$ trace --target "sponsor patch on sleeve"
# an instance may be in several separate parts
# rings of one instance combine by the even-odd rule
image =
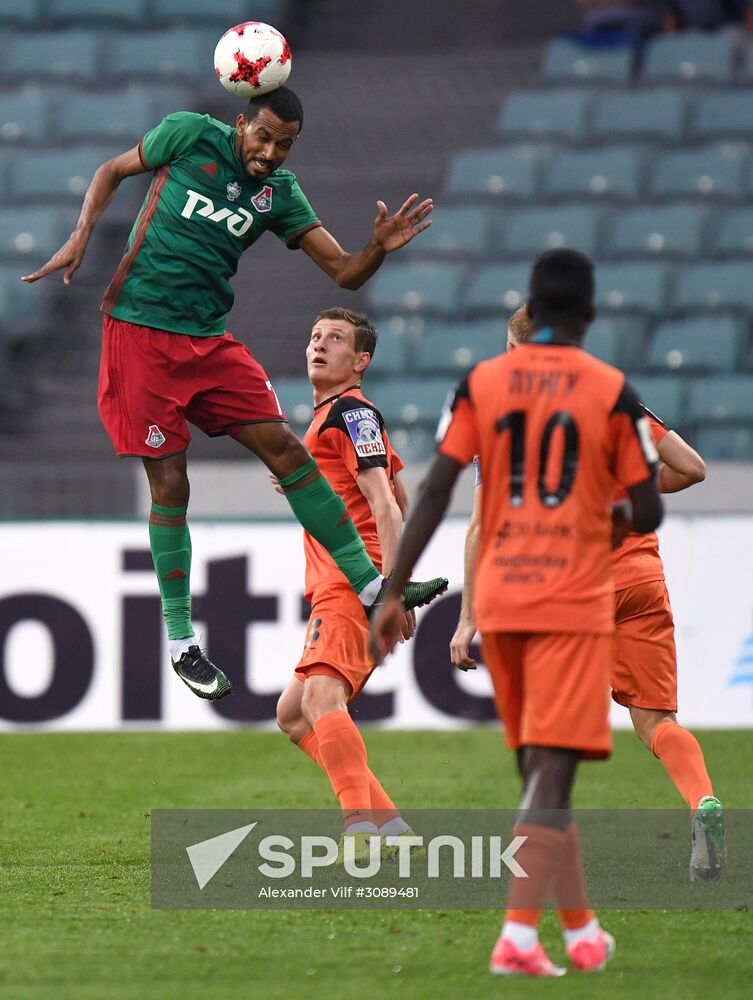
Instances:
[[[364,458],[375,456],[386,455],[386,449],[382,435],[378,418],[372,409],[365,408],[355,408],[343,412],[342,416],[347,430],[358,456]]]

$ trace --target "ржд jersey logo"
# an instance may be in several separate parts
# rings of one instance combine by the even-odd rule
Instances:
[[[252,226],[254,218],[251,213],[239,206],[232,210],[226,207],[222,207],[216,210],[213,201],[209,198],[188,188],[187,193],[188,199],[180,215],[185,218],[191,218],[195,211],[198,215],[219,223],[224,221],[230,233],[239,237],[244,236]]]

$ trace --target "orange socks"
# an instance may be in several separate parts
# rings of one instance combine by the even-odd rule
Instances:
[[[345,827],[357,822],[371,822],[370,806],[369,773],[366,750],[362,737],[347,711],[339,710],[324,715],[314,723],[313,730],[317,741],[321,765],[328,775],[334,792],[341,803]]]
[[[400,816],[399,811],[390,797],[372,771],[368,769],[369,781],[369,795],[373,818],[373,822],[379,827],[390,820]],[[317,736],[313,729],[298,743],[299,748],[327,773],[322,761]]]
[[[662,723],[655,729],[651,743],[651,750],[660,760],[671,779],[690,808],[694,810],[702,797],[713,795],[713,788],[706,768],[702,750],[695,737],[687,730],[675,722],[668,721]]]
[[[581,928],[595,918],[595,913],[589,906],[589,901],[582,861],[578,828],[572,821],[565,830],[566,845],[563,863],[554,883],[554,896],[559,908],[558,915],[563,929],[570,930]]]
[[[513,922],[537,927],[541,916],[541,912],[548,899],[553,882],[560,872],[567,848],[567,834],[553,828],[529,824],[516,824],[514,835],[526,836],[527,840],[517,851],[515,857],[529,877],[511,879],[505,922]]]

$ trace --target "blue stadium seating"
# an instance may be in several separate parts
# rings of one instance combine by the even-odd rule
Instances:
[[[41,262],[51,256],[66,239],[75,222],[74,214],[52,210],[48,207],[37,207],[27,205],[23,207],[4,207],[0,213],[0,254],[3,258],[28,259]]]
[[[673,80],[685,82],[708,81],[719,83],[728,83],[732,81],[734,58],[732,41],[727,34],[686,31],[681,33],[658,36],[648,44],[643,60],[642,79],[647,82]]]
[[[280,377],[273,380],[274,390],[282,407],[290,421],[300,427],[309,424],[313,416],[313,392],[311,384],[307,377]]]
[[[447,324],[429,324],[417,344],[415,365],[417,371],[428,373],[446,373],[457,376],[461,375],[478,362],[499,354],[506,349],[506,324],[501,320]]]
[[[702,208],[686,205],[655,206],[627,209],[616,213],[607,242],[607,250],[610,256],[696,257],[701,251],[703,231],[706,220],[706,211]]]
[[[436,426],[444,403],[454,384],[452,377],[445,376],[436,378],[426,377],[419,379],[405,377],[376,381],[368,387],[389,428],[400,425],[407,426],[417,424],[427,426]]]
[[[42,158],[37,152],[16,153],[9,166],[9,176],[8,193],[12,199],[32,201],[54,199],[80,202],[96,169],[105,161],[122,150],[102,147],[77,146],[72,150],[47,152]]]
[[[649,357],[650,367],[657,369],[672,370],[684,373],[732,372],[740,363],[744,336],[744,326],[739,320],[723,316],[712,319],[697,319],[669,322],[659,325],[654,332]]]
[[[606,264],[596,268],[596,304],[598,309],[603,309],[608,312],[631,312],[657,314],[662,312],[666,303],[667,272],[664,267],[652,262],[645,263],[628,263]]]
[[[457,154],[451,159],[446,189],[447,193],[456,196],[468,196],[491,195],[501,198],[530,199],[538,192],[539,159],[529,151],[508,147],[493,149],[469,150]]]
[[[74,29],[55,32],[33,31],[12,35],[5,40],[0,67],[0,77],[17,84],[25,80],[38,84],[41,77],[47,85],[50,81],[95,81],[100,73],[100,49],[98,36],[92,31]]]
[[[461,305],[461,290],[464,280],[465,272],[463,266],[442,262],[430,263],[416,263],[400,264],[381,268],[368,284],[368,296],[371,307],[381,314],[392,312],[424,312],[436,315],[455,316]]]
[[[370,383],[372,377],[389,376],[408,372],[411,355],[412,337],[409,324],[399,317],[397,322],[379,322],[378,327],[378,340],[376,350],[368,369],[368,378]]]
[[[512,213],[507,221],[506,233],[502,241],[502,248],[505,256],[522,256],[529,260],[545,250],[565,246],[573,248],[590,255],[594,254],[598,244],[600,208],[578,204],[542,208],[520,209]]]
[[[642,343],[644,325],[642,320],[628,317],[608,318],[597,318],[589,327],[584,344],[585,350],[611,365],[621,368],[637,368],[641,366]]]
[[[122,3],[115,0],[44,0],[46,18],[53,23],[66,25],[76,22],[82,23],[88,27],[96,26],[98,23],[115,21],[129,25],[137,25],[145,20],[149,12],[149,0],[126,0]]]
[[[0,0],[0,24],[5,25],[34,26],[40,23],[46,0]]]
[[[744,182],[747,154],[733,147],[723,146],[711,146],[698,150],[679,150],[665,153],[655,162],[649,186],[650,194],[659,198],[708,197],[723,197],[740,198],[744,192]]]
[[[633,52],[629,47],[601,48],[584,46],[565,38],[559,38],[551,42],[546,51],[542,78],[549,84],[598,83],[629,84],[632,72]]]
[[[49,113],[50,99],[40,90],[14,90],[0,95],[0,143],[21,144],[49,140]]]
[[[749,376],[724,376],[708,377],[696,383],[691,389],[688,402],[687,416],[690,421],[697,422],[718,423],[753,422],[753,394],[751,390],[751,381]]]
[[[279,29],[283,28],[284,4],[279,0],[253,0],[253,4],[246,0],[212,0],[211,4],[203,0],[151,0],[151,15],[158,20],[198,22],[207,20],[224,24],[227,28],[251,19],[271,24]],[[59,0],[65,4],[66,0]]]
[[[629,377],[630,382],[638,394],[642,402],[656,415],[671,428],[681,425],[684,419],[683,392],[684,385],[683,381],[675,376],[653,376],[637,375]]]
[[[57,135],[65,140],[76,139],[83,140],[120,139],[134,146],[147,130],[156,123],[149,90],[132,88],[111,92],[67,95],[59,104],[53,117],[53,125]]]
[[[746,261],[728,261],[716,263],[698,263],[687,267],[680,275],[675,288],[674,305],[677,310],[726,311],[745,311],[753,309],[753,281],[751,281],[751,264]]]
[[[0,336],[5,340],[24,339],[28,333],[26,325],[38,319],[42,314],[51,289],[42,282],[29,285],[20,281],[20,272],[17,264],[0,266]]]
[[[495,219],[488,206],[470,205],[452,206],[435,208],[431,216],[432,226],[405,247],[406,253],[435,256],[441,255],[485,257],[492,249],[495,226]]]
[[[196,67],[212,66],[213,53],[217,41],[216,32],[206,29],[176,28],[156,31],[119,33],[110,39],[104,70],[109,78],[118,80],[154,78],[163,79],[190,79],[196,77]]]
[[[749,140],[753,126],[753,90],[720,90],[698,96],[690,119],[689,134],[690,139],[707,140],[722,137],[727,138]]]
[[[743,206],[736,206],[726,211],[721,219],[711,247],[717,254],[737,256],[753,254],[753,208],[747,208]]]
[[[506,265],[492,264],[479,268],[473,276],[466,293],[465,304],[467,312],[472,313],[492,312],[500,316],[510,315],[526,301],[528,294],[530,263],[517,265]]]
[[[575,141],[585,138],[590,96],[579,91],[555,90],[543,92],[517,93],[510,96],[501,109],[497,124],[497,133],[505,139],[561,139]]]
[[[679,90],[658,89],[651,91],[626,91],[604,92],[596,99],[589,134],[592,139],[599,141],[607,141],[620,138],[639,139],[649,139],[662,142],[675,142],[681,139],[684,131],[686,112],[686,98]]]
[[[753,420],[749,423],[717,425],[702,423],[696,427],[693,443],[705,460],[753,462]]]
[[[560,152],[552,157],[546,176],[543,189],[546,194],[553,197],[568,197],[583,196],[601,198],[632,199],[639,194],[643,160],[640,150],[632,147],[614,146],[597,150],[583,149]]]

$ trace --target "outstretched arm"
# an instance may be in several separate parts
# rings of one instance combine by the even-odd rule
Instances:
[[[31,283],[55,271],[65,269],[63,281],[66,285],[70,285],[72,276],[82,263],[87,246],[96,222],[112,199],[121,181],[126,177],[146,172],[146,168],[141,160],[137,146],[103,163],[95,173],[85,195],[80,215],[73,232],[68,240],[53,256],[49,261],[35,272],[22,277],[23,282]]]
[[[657,449],[661,463],[657,473],[657,485],[660,493],[671,493],[678,492],[703,481],[706,473],[705,463],[699,454],[676,432],[669,431],[658,444]]]
[[[418,195],[413,193],[393,216],[388,216],[388,209],[383,201],[377,202],[378,213],[374,223],[371,239],[363,249],[355,253],[347,253],[332,235],[323,227],[314,228],[301,239],[300,246],[313,261],[341,287],[353,290],[357,289],[377,271],[387,254],[405,245],[431,225],[430,214],[433,208],[432,199],[426,199],[417,205]]]
[[[472,515],[467,528],[464,553],[464,578],[461,607],[458,623],[450,644],[451,662],[461,670],[476,669],[476,662],[470,655],[470,644],[476,632],[476,626],[473,614],[474,576],[479,551],[481,531],[481,493],[483,485],[475,486]]]

